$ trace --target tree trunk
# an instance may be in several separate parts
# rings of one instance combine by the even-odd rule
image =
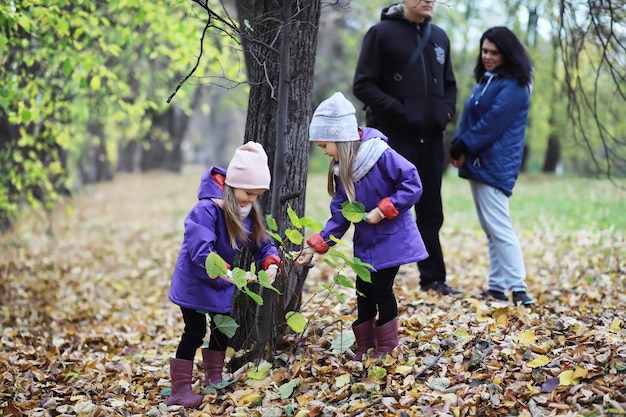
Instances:
[[[189,118],[179,106],[172,104],[165,112],[153,115],[152,120],[152,125],[144,142],[144,148],[140,160],[140,168],[142,172],[153,170],[165,170],[175,172],[180,172],[182,165],[182,153],[181,149],[185,131],[188,124]]]
[[[103,126],[98,122],[89,122],[88,125],[89,142],[87,152],[79,167],[81,182],[83,184],[89,184],[113,180],[113,173],[111,169],[106,149]]]
[[[548,141],[548,145],[546,150],[542,172],[547,173],[555,173],[560,161],[561,157],[561,146],[560,141],[557,135],[554,132],[549,135]]]
[[[560,110],[554,105],[550,107],[550,115],[548,123],[550,131],[546,152],[544,156],[544,163],[541,172],[554,174],[561,160],[561,150],[560,133],[564,128],[558,125],[558,118],[557,114]],[[553,84],[554,92],[553,90],[554,103],[562,103],[563,93],[559,83],[555,81],[559,79],[557,70],[559,59],[558,51],[559,43],[558,37],[553,32],[551,45],[552,47],[552,58],[550,79],[555,80]]]
[[[247,54],[257,59],[247,59],[249,79],[251,85],[245,141],[254,140],[260,142],[266,149],[272,174],[271,192],[262,196],[261,203],[265,212],[272,213],[279,226],[281,236],[290,224],[287,214],[288,204],[301,217],[304,213],[304,207],[309,155],[308,124],[312,110],[313,73],[320,11],[320,0],[312,0],[303,7],[301,1],[285,0],[289,4],[279,2],[282,7],[271,6],[260,0],[255,2],[251,14],[238,16],[241,23],[245,17],[250,22],[260,42],[248,43]],[[232,370],[244,363],[258,359],[266,353],[272,354],[285,329],[285,312],[299,308],[303,281],[307,273],[287,259],[284,270],[275,285],[282,292],[281,296],[263,294],[265,302],[264,308],[256,309],[239,298],[235,300],[233,316],[241,327],[231,342],[235,349],[247,349],[245,356],[231,361]],[[249,254],[245,254],[238,264],[247,269],[252,259]],[[263,46],[272,45],[278,56]],[[287,244],[286,251],[300,249]],[[289,10],[289,18],[283,17],[284,10]],[[271,43],[278,38],[278,44]],[[291,25],[286,31],[285,25]]]
[[[117,171],[129,173],[138,172],[142,149],[139,145],[138,141],[133,139],[129,141],[121,140],[118,143],[118,158]]]

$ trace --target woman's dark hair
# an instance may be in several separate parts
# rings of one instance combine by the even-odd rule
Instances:
[[[527,52],[515,34],[509,28],[502,26],[496,26],[485,31],[481,37],[479,45],[479,50],[477,62],[474,72],[476,82],[480,82],[486,70],[482,62],[482,46],[485,39],[495,44],[503,59],[502,63],[494,72],[516,80],[521,85],[529,85],[532,81],[532,64]]]

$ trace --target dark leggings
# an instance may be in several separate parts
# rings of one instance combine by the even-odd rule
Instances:
[[[180,307],[182,312],[185,325],[183,334],[175,355],[177,359],[193,360],[197,350],[203,344],[203,340],[206,334],[206,320],[205,313],[201,313],[196,310],[184,308]],[[227,349],[228,337],[215,328],[214,320],[211,320],[210,327],[209,350],[224,351]]]
[[[393,285],[395,277],[399,270],[399,266],[371,272],[371,283],[368,283],[357,277],[356,288],[363,295],[357,294],[357,305],[358,317],[354,325],[360,324],[374,318],[378,312],[379,316],[375,326],[380,326],[388,322],[397,316],[397,303],[393,291]]]

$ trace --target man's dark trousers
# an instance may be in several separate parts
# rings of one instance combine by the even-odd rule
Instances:
[[[403,139],[394,139],[389,137],[389,145],[416,166],[422,182],[423,192],[419,202],[415,206],[417,225],[429,254],[428,258],[417,263],[420,273],[420,285],[424,286],[436,281],[445,282],[446,272],[439,235],[443,222],[443,214],[441,192],[444,159],[443,138],[431,140],[415,139],[411,140]]]

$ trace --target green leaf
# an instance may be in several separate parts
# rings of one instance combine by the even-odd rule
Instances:
[[[298,229],[302,228],[302,225],[299,217],[291,207],[289,204],[287,208],[287,213],[293,226]]]
[[[285,235],[289,240],[291,242],[297,245],[300,245],[304,239],[302,235],[298,230],[292,229],[288,229],[286,230],[285,231]]]
[[[272,231],[277,231],[278,229],[277,223],[273,216],[272,216],[269,214],[268,213],[265,217],[268,228]],[[278,239],[276,240],[280,240],[282,239]]]
[[[387,371],[386,368],[379,366],[375,366],[369,369],[368,375],[375,380],[381,380],[387,375]]]
[[[258,279],[259,285],[263,286],[262,287],[270,289],[274,291],[278,294],[281,294],[279,290],[269,283],[269,277],[266,271],[262,270],[258,272]]]
[[[232,271],[232,272],[231,276],[234,283],[237,287],[239,290],[247,285],[247,281],[248,275],[245,270],[235,267]]]
[[[71,61],[69,59],[65,59],[63,63],[63,72],[64,72],[66,76],[68,76],[72,73],[73,69]]]
[[[27,123],[31,120],[32,116],[32,115],[31,111],[27,109],[23,109],[21,112],[21,122],[23,123]]]
[[[259,305],[263,305],[264,303],[263,298],[257,294],[255,293],[246,286],[247,287],[243,287],[243,291],[250,297]]]
[[[214,252],[211,252],[207,257],[205,264],[205,268],[208,275],[212,278],[217,278],[220,276],[225,276],[227,273],[227,268],[226,263],[221,256]]]
[[[347,350],[353,345],[355,341],[355,337],[353,332],[350,331],[346,332],[339,332],[339,334],[334,337],[331,343],[331,349],[332,353],[339,354],[343,353]]]
[[[330,240],[337,244],[338,244],[348,249],[351,249],[351,247],[346,243],[333,235],[329,236]]]
[[[251,370],[247,372],[247,376],[252,379],[256,380],[260,380],[264,379],[267,373],[272,367],[272,365],[266,362],[265,362],[256,369],[258,370]]]
[[[229,316],[217,314],[212,317],[212,319],[214,322],[217,329],[229,338],[233,337],[236,331],[239,326],[233,318]]]
[[[301,225],[305,228],[309,229],[315,232],[319,232],[322,230],[322,226],[318,224],[318,223],[311,219],[306,217],[302,217],[300,220]]]
[[[341,211],[344,217],[349,221],[353,223],[357,223],[362,222],[365,214],[365,207],[362,203],[356,202],[351,202],[347,201],[342,204]]]
[[[354,281],[341,274],[338,274],[333,277],[333,281],[338,285],[349,288],[354,289],[355,285]]]
[[[97,75],[93,77],[92,78],[89,84],[91,89],[95,91],[98,91],[101,87],[101,78]]]
[[[295,378],[286,383],[282,385],[278,388],[278,392],[282,400],[289,398],[292,394],[294,390],[298,385],[300,381],[300,379],[299,378]]]
[[[371,282],[371,273],[370,269],[374,268],[369,264],[361,262],[359,258],[355,258],[349,262],[351,268],[363,281],[367,282]]]
[[[271,231],[267,231],[268,235],[278,242],[280,243],[283,240],[281,236],[278,234]]]
[[[345,302],[345,298],[339,293],[333,290],[333,287],[329,285],[324,283],[325,284],[321,284],[321,288],[322,287],[328,291],[329,291],[329,293],[335,296],[342,304]]]
[[[22,14],[17,14],[17,15],[15,19],[20,26],[22,27],[25,32],[29,33],[30,31],[31,20]]]
[[[284,314],[288,325],[294,332],[298,333],[302,333],[306,327],[307,322],[303,315],[298,312],[291,311]]]

